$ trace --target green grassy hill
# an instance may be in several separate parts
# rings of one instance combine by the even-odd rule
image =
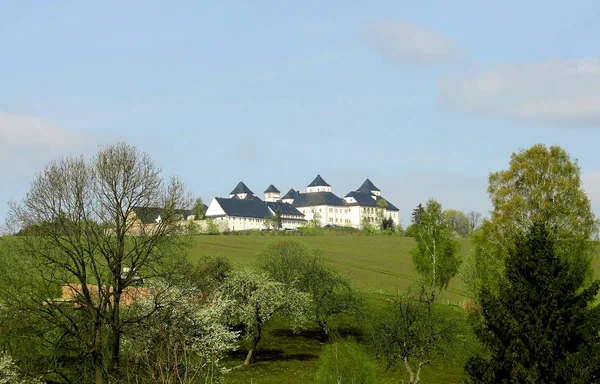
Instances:
[[[391,293],[404,292],[415,282],[418,277],[413,267],[409,251],[415,245],[412,238],[384,236],[369,237],[365,236],[313,236],[291,237],[261,236],[195,236],[192,249],[188,252],[189,258],[192,262],[202,255],[221,256],[227,257],[236,267],[250,267],[254,265],[258,253],[270,243],[284,239],[295,239],[305,243],[314,249],[322,251],[324,259],[344,275],[351,279],[355,287],[365,292],[384,293]],[[456,278],[451,282],[448,290],[442,294],[441,300],[458,305],[460,301],[466,299],[466,292],[460,280]],[[466,255],[471,247],[468,239],[461,239],[461,254]]]
[[[204,255],[227,257],[235,267],[253,267],[259,253],[270,243],[286,239],[295,239],[321,251],[325,260],[344,275],[350,278],[354,286],[364,293],[369,312],[375,310],[387,300],[388,295],[406,292],[416,281],[418,276],[412,265],[410,250],[414,245],[414,239],[400,237],[326,236],[279,237],[274,236],[198,236],[193,239],[193,247],[187,252],[191,263]],[[292,333],[285,323],[275,323],[270,327],[253,364],[240,367],[246,352],[244,345],[228,359],[226,365],[234,369],[226,375],[226,383],[274,384],[279,383],[311,383],[319,364],[319,355],[323,345],[318,340],[313,330],[304,330],[297,334]],[[448,290],[441,295],[439,301],[447,315],[456,322],[460,338],[452,354],[431,367],[426,367],[423,374],[423,381],[429,383],[460,383],[462,379],[462,368],[467,358],[480,348],[466,322],[465,314],[459,307],[460,302],[466,299],[466,292],[459,279],[455,278],[451,283]],[[382,383],[399,383],[402,378],[407,379],[404,373],[396,371],[386,372],[383,366],[379,366],[378,381]],[[340,325],[343,336],[359,339],[363,337],[354,327],[352,319],[346,319]],[[466,255],[470,250],[469,240],[462,239],[461,255]]]

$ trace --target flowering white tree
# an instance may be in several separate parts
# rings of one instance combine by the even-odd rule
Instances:
[[[0,384],[37,384],[42,382],[36,379],[27,379],[23,377],[18,373],[17,369],[13,360],[9,355],[5,353],[0,353]]]
[[[251,345],[244,364],[249,364],[252,356],[263,336],[263,328],[272,318],[275,314],[280,313],[287,315],[292,321],[296,325],[306,321],[306,313],[310,303],[309,295],[287,285],[272,280],[266,273],[247,270],[235,271],[225,284],[223,292],[233,303],[233,315],[235,319],[244,325],[246,329],[245,338],[250,340]]]
[[[217,291],[208,296],[191,285],[187,287],[168,287],[161,296],[160,310],[154,312],[144,325],[135,327],[125,340],[127,351],[132,361],[127,375],[139,380],[139,376],[147,375],[150,382],[173,383],[194,383],[198,382],[213,383],[221,381],[221,375],[224,371],[220,364],[220,360],[225,353],[234,349],[238,333],[229,329],[226,325],[226,315],[231,307],[231,302],[223,299]],[[150,298],[136,303],[135,308],[141,315],[153,312],[157,303]]]

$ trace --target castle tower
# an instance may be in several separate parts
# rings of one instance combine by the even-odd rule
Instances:
[[[318,176],[307,186],[307,191],[308,193],[319,192],[331,192],[332,190],[331,186],[326,182],[323,179],[320,175],[316,175]]]
[[[275,186],[271,184],[264,192],[264,200],[267,202],[275,202],[279,200],[280,200],[280,192]]]

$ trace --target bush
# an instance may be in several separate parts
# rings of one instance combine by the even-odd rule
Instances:
[[[317,384],[333,384],[342,383],[363,384],[376,383],[376,371],[374,363],[370,361],[369,357],[357,343],[351,342],[340,342],[332,344],[326,346],[321,354],[319,369],[316,373],[314,382]]]

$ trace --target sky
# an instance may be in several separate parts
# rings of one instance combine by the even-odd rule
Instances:
[[[303,190],[319,173],[340,197],[358,188],[367,177],[382,190],[382,195],[399,208],[405,226],[415,205],[434,197],[446,208],[487,213],[492,209],[486,190],[489,173],[507,169],[511,154],[539,143],[562,146],[580,164],[583,184],[596,213],[600,214],[600,67],[600,1],[459,1],[445,2],[385,1],[104,1],[100,2],[0,0],[0,222],[8,215],[8,202],[22,200],[33,178],[51,159],[82,154],[90,160],[101,146],[122,140],[148,152],[166,176],[179,175],[192,194],[209,202],[215,196],[227,196],[241,179],[258,197],[271,183],[284,193],[291,188]]]

